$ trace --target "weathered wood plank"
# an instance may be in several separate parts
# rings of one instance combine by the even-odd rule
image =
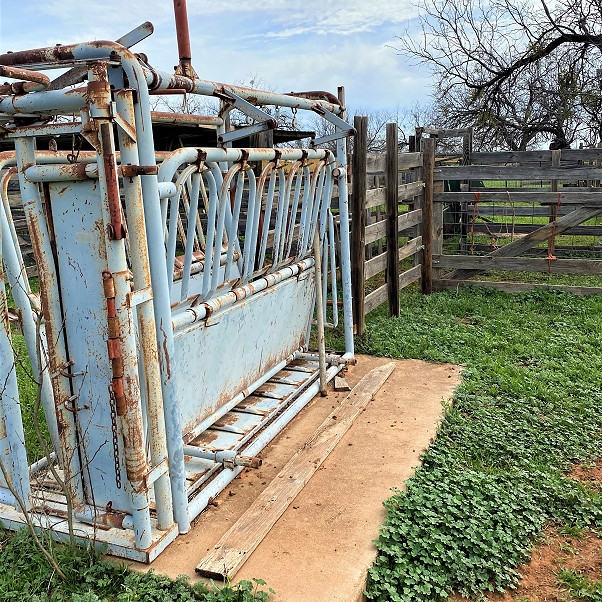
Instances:
[[[440,167],[435,170],[434,177],[435,181],[450,180],[549,180],[553,179],[562,180],[575,180],[602,179],[602,168],[590,167],[574,167],[568,168],[509,166],[498,167],[494,166],[472,166]]]
[[[422,134],[426,134],[436,136],[440,138],[455,137],[461,137],[465,135],[470,133],[471,128],[440,129],[434,128],[421,128]]]
[[[422,219],[422,212],[421,208],[416,210],[407,212],[398,216],[398,227],[400,232],[416,225],[420,223]],[[382,221],[371,224],[365,227],[365,244],[369,244],[385,236],[386,234],[386,220],[382,220]]]
[[[291,459],[248,509],[224,535],[213,549],[201,560],[196,569],[201,575],[212,578],[222,579],[227,575],[233,577],[257,547],[349,429],[357,417],[383,385],[395,368],[395,363],[391,362],[372,370],[365,376],[325,420],[305,444]]]
[[[398,198],[399,202],[409,199],[411,199],[416,196],[422,194],[424,186],[423,182],[419,181],[400,185],[398,187]],[[366,191],[366,208],[369,209],[376,206],[385,205],[386,203],[386,187],[371,189]]]
[[[364,304],[364,311],[368,314],[374,309],[387,301],[387,294],[388,288],[386,283],[370,293],[365,297]]]
[[[516,203],[557,204],[558,200],[558,193],[546,191],[536,192],[522,192],[521,189],[514,189],[510,192],[483,192],[481,188],[478,197],[479,203]],[[560,191],[561,204],[565,205],[570,204],[574,204],[588,206],[602,206],[602,188],[597,192],[589,191],[585,188],[583,192],[570,192]],[[475,192],[446,192],[434,194],[434,203],[464,203],[473,204],[475,201]]]
[[[472,164],[479,165],[488,165],[506,163],[517,163],[534,162],[538,161],[551,163],[552,157],[552,151],[548,150],[537,150],[533,151],[515,151],[493,152],[476,152],[472,153]],[[560,151],[561,161],[599,160],[602,159],[602,149],[565,149]]]
[[[554,222],[545,225],[533,232],[493,251],[488,255],[493,256],[507,257],[518,256],[539,243],[549,239],[552,235],[560,234],[566,230],[592,218],[602,214],[602,208],[591,208],[579,207],[567,215],[560,218]],[[448,278],[462,280],[475,275],[479,271],[469,270],[458,270],[448,275]]]
[[[421,276],[421,265],[419,264],[400,274],[399,279],[400,285],[400,289],[404,288],[410,284],[419,280]]]
[[[418,152],[413,152],[409,153],[398,153],[397,170],[399,171],[420,166],[422,163],[422,153]],[[367,173],[374,174],[386,173],[386,165],[385,154],[368,154],[366,163],[367,165]]]
[[[495,235],[508,236],[512,231],[516,234],[528,234],[537,231],[541,225],[535,224],[526,224],[516,223],[512,227],[511,220],[511,214],[505,223],[491,223],[486,224],[479,221],[475,222],[474,227],[470,222],[470,229],[476,234],[484,234],[489,235],[489,231]],[[564,230],[563,234],[567,235],[590,236],[602,236],[602,226],[595,226],[591,225],[583,226],[579,225]],[[563,211],[565,216],[570,214]],[[560,212],[559,215],[564,215]]]
[[[444,290],[455,289],[468,286],[489,288],[509,293],[533,290],[554,290],[567,292],[580,295],[602,294],[602,287],[569,286],[561,285],[553,285],[507,282],[498,282],[442,279],[434,282],[434,290]]]
[[[602,275],[602,261],[589,259],[557,259],[549,261],[545,258],[525,257],[504,257],[461,255],[435,255],[433,259],[433,264],[440,268],[447,269],[467,269],[490,270],[545,272],[564,274],[597,275]]]
[[[385,270],[387,266],[387,253],[383,253],[365,262],[365,277],[368,279]],[[412,255],[413,255],[422,249],[422,237],[417,237],[412,239],[398,249],[398,260],[401,261]]]

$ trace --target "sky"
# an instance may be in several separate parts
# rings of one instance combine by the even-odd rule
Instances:
[[[345,1],[305,0],[252,0],[245,3],[188,0],[193,65],[200,78],[227,83],[247,83],[254,78],[272,90],[283,92],[321,89],[336,92],[337,86],[345,85],[348,108],[394,110],[428,100],[429,78],[423,67],[413,65],[395,50],[400,46],[398,37],[417,31],[417,11],[410,0],[349,0]],[[152,66],[171,71],[178,60],[172,0],[0,0],[0,52],[94,40],[115,39],[149,19],[156,29],[151,37],[134,47],[135,51],[146,53]]]

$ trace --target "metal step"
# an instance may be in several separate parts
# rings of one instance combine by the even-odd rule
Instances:
[[[290,405],[319,377],[319,364],[314,359],[298,359],[292,361],[218,420],[209,428],[187,444],[191,446],[195,446],[207,451],[229,451],[240,450]],[[195,494],[217,472],[224,469],[223,464],[186,455],[185,462],[189,495]]]

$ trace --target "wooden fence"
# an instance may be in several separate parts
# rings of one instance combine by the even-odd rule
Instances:
[[[367,155],[367,117],[355,117],[356,133],[352,162],[351,222],[352,236],[352,278],[355,326],[359,334],[363,333],[365,315],[388,300],[390,315],[399,315],[399,293],[408,284],[419,281],[422,293],[466,286],[488,287],[510,292],[542,288],[563,290],[579,294],[602,293],[602,255],[602,149],[508,152],[472,152],[472,129],[444,130],[418,128],[409,147],[416,152],[398,153],[397,124],[388,124],[385,155]],[[586,283],[558,283],[553,280],[555,273],[589,277]],[[450,144],[437,148],[437,144],[449,137],[460,137],[456,155],[449,155]],[[401,261],[413,257],[413,266],[400,270]],[[541,283],[534,282],[533,273],[548,274]]]
[[[434,171],[433,235],[433,289],[438,290],[467,286],[482,286],[510,292],[538,288],[559,289],[580,294],[602,293],[602,278],[599,287],[591,277],[587,285],[554,284],[551,277],[546,285],[520,281],[521,277],[503,272],[520,272],[593,276],[602,275],[602,187],[602,149],[471,153],[469,165],[437,166]],[[484,273],[488,273],[488,279],[475,279]]]
[[[353,292],[354,322],[357,334],[363,334],[365,315],[384,302],[388,301],[390,315],[399,315],[399,291],[422,277],[424,287],[431,273],[423,275],[424,263],[421,259],[424,242],[421,227],[425,219],[430,223],[430,214],[423,209],[423,200],[429,193],[425,188],[421,171],[432,172],[432,165],[425,161],[422,152],[399,153],[397,124],[387,124],[386,135],[386,153],[382,155],[371,155],[366,152],[368,118],[359,116],[355,118],[354,125],[356,132],[352,162],[351,214],[352,246],[351,271]],[[400,271],[400,262],[413,257],[413,267]],[[366,281],[376,282],[376,288],[366,294]],[[384,186],[370,187],[375,183],[380,184],[384,178]],[[429,192],[432,199],[432,184]],[[427,239],[431,229],[427,229]]]

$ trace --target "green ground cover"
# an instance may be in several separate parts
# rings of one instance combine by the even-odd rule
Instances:
[[[367,599],[391,602],[445,600],[453,590],[472,596],[513,586],[520,577],[515,568],[529,556],[533,543],[546,524],[553,521],[565,525],[602,527],[602,500],[600,495],[566,476],[570,464],[602,456],[602,321],[602,296],[580,297],[554,292],[531,292],[512,295],[481,289],[467,289],[424,296],[409,294],[402,296],[402,317],[390,320],[385,304],[368,316],[365,335],[357,340],[357,351],[385,356],[464,364],[463,381],[446,413],[437,438],[423,457],[424,463],[407,483],[407,490],[395,492],[385,504],[389,514],[377,542],[379,555],[368,576]],[[336,334],[329,341],[332,346],[341,346]]]

